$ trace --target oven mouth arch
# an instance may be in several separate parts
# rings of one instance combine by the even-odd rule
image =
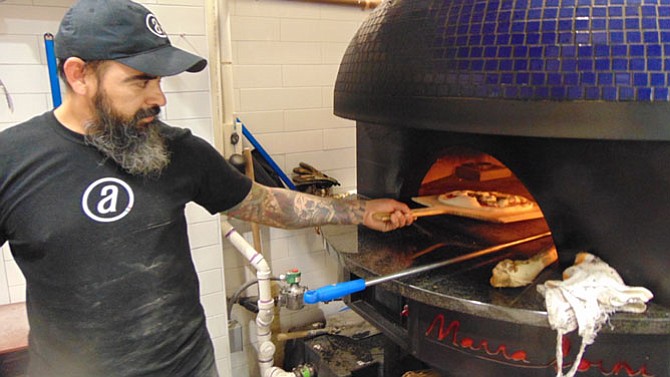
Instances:
[[[452,132],[415,127],[411,123],[400,126],[358,122],[357,123],[357,145],[358,192],[365,197],[393,197],[409,203],[416,194],[430,163],[436,159],[440,151],[450,146],[474,146],[504,163],[523,183],[541,208],[558,250],[589,251],[600,256],[617,270],[627,284],[643,286],[655,293],[654,302],[667,307],[670,303],[670,287],[667,275],[666,245],[670,243],[665,213],[670,212],[670,202],[667,198],[670,182],[667,178],[670,174],[670,143],[657,141],[616,140],[530,137]]]

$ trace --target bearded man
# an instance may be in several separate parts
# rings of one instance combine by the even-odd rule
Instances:
[[[184,129],[166,125],[157,116],[167,101],[161,87],[161,78],[186,71],[197,72],[207,67],[205,59],[173,47],[155,16],[142,5],[126,0],[80,0],[64,16],[55,39],[60,74],[65,87],[63,105],[0,133],[0,244],[8,241],[11,251],[26,280],[26,302],[30,325],[29,348],[29,376],[98,377],[123,376],[218,376],[199,294],[198,279],[191,259],[184,212],[186,203],[195,202],[213,214],[221,212],[236,218],[282,228],[308,227],[325,224],[361,224],[383,232],[411,224],[413,219],[406,204],[389,199],[342,201],[256,184],[235,170],[211,145]],[[392,212],[389,222],[374,219],[374,212]]]

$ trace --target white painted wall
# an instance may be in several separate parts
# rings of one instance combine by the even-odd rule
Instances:
[[[333,88],[339,62],[352,36],[369,12],[354,7],[282,0],[222,0],[230,10],[233,60],[235,112],[287,174],[301,161],[308,162],[342,182],[337,193],[355,189],[355,123],[332,115]],[[52,108],[42,35],[46,32],[56,33],[60,19],[73,0],[6,0],[0,3],[0,78],[9,90],[15,110],[10,112],[0,91],[0,130]],[[245,325],[245,351],[231,354],[228,345],[225,298],[255,274],[229,244],[221,240],[219,219],[195,205],[188,205],[187,213],[193,258],[200,278],[202,297],[221,375],[239,377],[256,376],[258,372],[255,362],[253,316],[236,305],[231,316]],[[303,272],[303,282],[313,288],[334,282],[337,276],[335,259],[325,251],[322,240],[313,229],[289,231],[262,227],[263,252],[277,275],[296,266]],[[162,115],[168,123],[192,129],[194,133],[212,142],[214,138],[210,102],[209,71],[196,74],[183,74],[163,80],[168,103]],[[174,44],[204,56],[208,56],[204,0],[148,0],[140,1],[155,12]],[[0,259],[0,304],[25,301],[25,282],[5,244]],[[339,304],[328,304],[293,313],[281,309],[277,321],[277,329],[285,329],[315,321],[339,309]],[[238,228],[251,240],[247,226],[239,223]],[[256,293],[254,286],[248,292]]]
[[[340,61],[352,37],[370,11],[364,11],[357,7],[282,0],[231,0],[230,4],[235,103],[236,114],[288,175],[302,161],[309,163],[343,183],[335,192],[345,192],[356,188],[356,169],[355,122],[333,116],[333,90]],[[263,253],[270,262],[275,276],[297,266],[302,272],[303,283],[313,288],[333,283],[337,280],[337,261],[324,250],[322,238],[312,229],[290,231],[262,228]],[[281,309],[275,328],[284,330],[317,321],[341,308],[341,304],[333,303],[327,305],[313,306],[298,312]],[[229,295],[251,275],[249,269],[235,253],[224,252],[226,283]],[[252,344],[245,347],[246,351],[231,354],[233,377],[257,376]],[[238,306],[234,306],[232,317],[249,326],[245,332],[246,343],[253,343],[254,318]]]

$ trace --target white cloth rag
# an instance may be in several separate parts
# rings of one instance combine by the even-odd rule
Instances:
[[[557,331],[556,357],[557,363],[557,377],[573,377],[577,371],[586,347],[594,342],[597,334],[600,329],[608,320],[611,314],[617,311],[640,313],[646,311],[646,302],[653,298],[653,294],[646,288],[626,286],[617,271],[599,258],[589,253],[580,253],[576,256],[575,264],[564,271],[562,281],[554,280],[547,281],[542,285],[537,286],[538,292],[544,296],[549,321],[551,328]],[[562,339],[564,335],[576,330],[582,339],[580,349],[570,370],[564,376],[563,371],[563,358]]]

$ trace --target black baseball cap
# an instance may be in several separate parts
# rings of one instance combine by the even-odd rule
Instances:
[[[60,59],[66,59],[70,57],[79,57],[85,61],[104,60],[113,60],[145,73],[157,76],[172,76],[184,71],[199,72],[206,67],[207,61],[203,58],[172,46],[170,40],[153,13],[142,5],[129,0],[78,0],[67,12],[62,20],[54,42],[56,56]]]

